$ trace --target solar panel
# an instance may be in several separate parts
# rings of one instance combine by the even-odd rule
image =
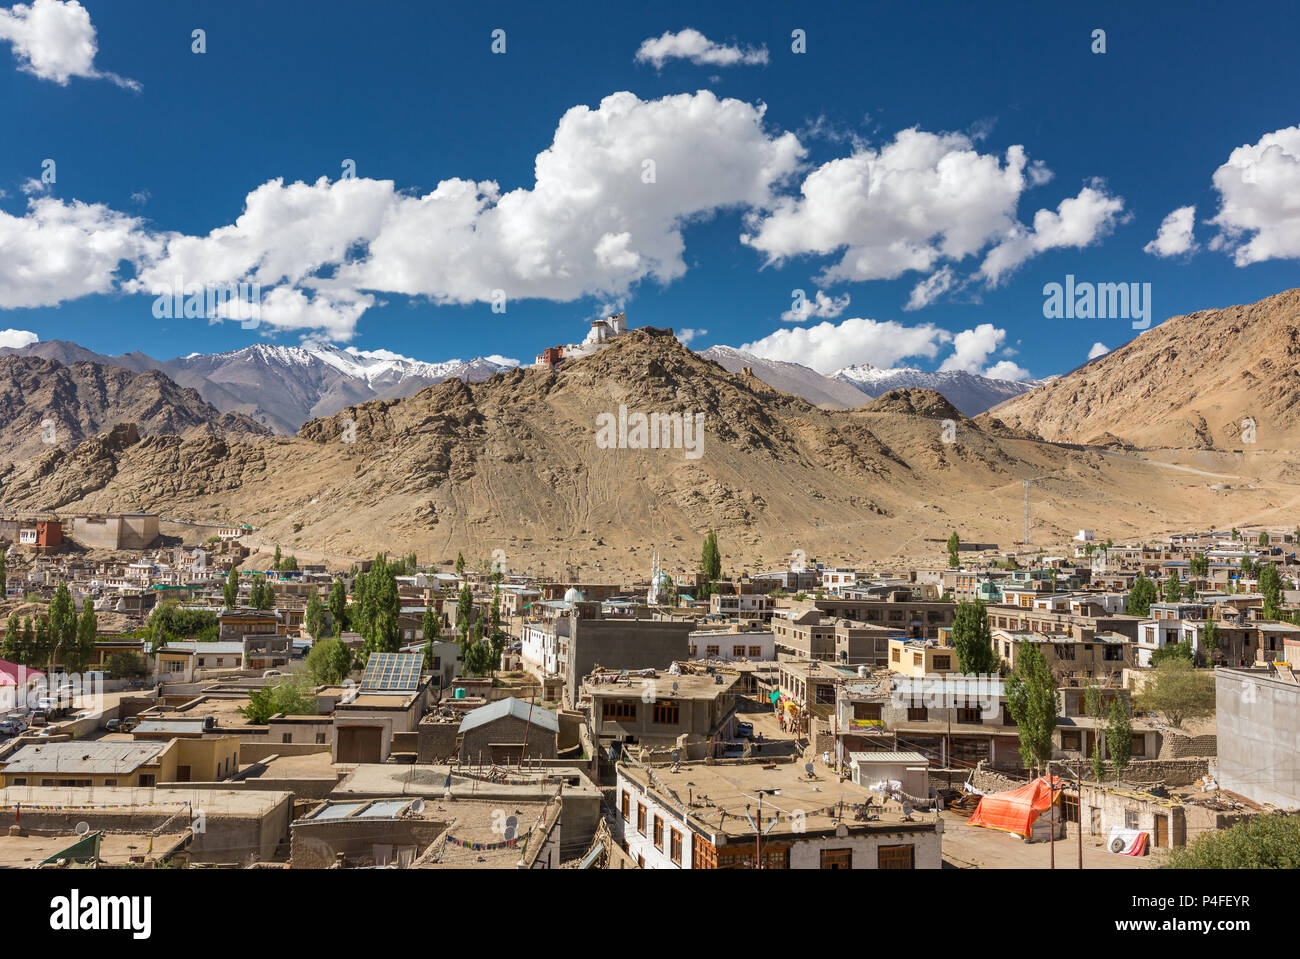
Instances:
[[[360,686],[361,692],[391,691],[412,691],[418,688],[420,674],[423,662],[423,653],[396,653],[376,652],[369,655]]]

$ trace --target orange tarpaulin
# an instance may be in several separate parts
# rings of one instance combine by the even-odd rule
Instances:
[[[1061,785],[1060,777],[1052,777],[1054,782],[1050,785],[1047,777],[1041,777],[1013,790],[983,796],[970,820],[969,824],[996,829],[1029,838],[1034,823],[1059,796]]]

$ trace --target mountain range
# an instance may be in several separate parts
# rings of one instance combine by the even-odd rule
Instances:
[[[926,371],[914,368],[881,369],[865,364],[845,367],[828,376],[796,363],[768,359],[727,346],[713,346],[701,352],[702,356],[713,360],[729,371],[737,373],[748,367],[761,381],[780,390],[800,396],[812,404],[832,409],[852,408],[897,389],[930,389],[942,394],[954,407],[967,416],[975,416],[1006,400],[1029,391],[1049,380],[1016,381],[987,377],[962,371]]]
[[[96,353],[69,341],[50,340],[19,348],[0,349],[0,356],[11,354],[41,357],[67,365],[84,362],[115,366],[136,372],[160,371],[181,387],[189,387],[221,413],[240,413],[282,435],[293,435],[304,422],[368,400],[403,397],[450,378],[479,381],[515,365],[514,361],[497,358],[426,363],[385,351],[362,351],[326,345],[286,346],[260,343],[237,350],[213,354],[194,354],[162,362],[138,351],[113,356]]]
[[[1031,482],[1031,543],[1061,543],[1082,526],[1121,540],[1192,527],[1292,521],[1300,497],[1300,468],[1285,455],[1249,457],[1222,449],[1144,451],[1041,438],[1033,424],[1057,422],[1032,401],[1049,389],[1066,405],[1094,373],[1093,364],[971,420],[932,389],[897,389],[849,409],[825,409],[745,373],[734,373],[655,330],[633,330],[593,355],[551,368],[512,368],[472,384],[453,377],[408,396],[368,400],[309,421],[292,437],[202,431],[142,436],[125,424],[68,448],[47,448],[25,462],[0,463],[0,501],[13,508],[109,511],[141,508],[179,517],[221,516],[256,527],[250,545],[291,549],[301,557],[365,557],[383,549],[446,562],[461,552],[473,563],[503,551],[507,568],[592,575],[644,574],[656,548],[669,570],[695,568],[702,534],[716,529],[728,570],[767,568],[786,563],[794,549],[826,560],[876,568],[927,557],[942,563],[943,542],[954,529],[965,540],[1011,545],[1023,537],[1025,481]],[[692,459],[683,448],[643,449],[635,443],[601,444],[598,423],[627,411],[704,417],[703,455]],[[1210,368],[1222,347],[1206,339],[1199,367]],[[1022,402],[1026,409],[1006,420],[995,414]],[[1218,326],[1218,313],[1200,320]]]

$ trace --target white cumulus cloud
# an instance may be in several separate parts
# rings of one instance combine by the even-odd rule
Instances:
[[[764,358],[798,363],[828,374],[849,365],[868,364],[883,368],[893,367],[899,360],[910,357],[935,358],[943,345],[953,340],[952,333],[930,324],[907,326],[896,322],[852,317],[836,324],[825,321],[814,326],[778,330],[760,339],[743,345],[739,349]]]
[[[677,331],[676,337],[681,344],[687,345],[696,339],[708,335],[708,330],[704,329],[685,328]]]
[[[953,353],[944,360],[939,369],[943,371],[960,371],[1002,379],[1019,380],[1029,378],[1028,371],[1009,360],[1002,360],[988,366],[989,355],[1001,350],[1006,339],[1006,331],[987,322],[955,334],[953,338]]]
[[[796,297],[791,308],[781,314],[781,322],[800,323],[817,318],[834,319],[841,315],[851,302],[849,294],[833,297],[819,290],[812,299],[805,296]]]
[[[1159,227],[1156,237],[1144,246],[1144,252],[1161,257],[1173,257],[1183,255],[1194,251],[1197,247],[1193,236],[1195,216],[1195,205],[1190,205],[1176,209],[1166,216]]]
[[[20,349],[39,341],[39,337],[33,332],[9,328],[0,331],[0,348],[9,348]]]
[[[1093,360],[1110,352],[1110,348],[1099,341],[1093,344],[1088,353],[1088,360]]]
[[[95,68],[94,61],[97,51],[96,31],[88,12],[75,0],[33,0],[32,4],[17,4],[7,9],[0,8],[0,41],[9,41],[20,70],[64,86],[72,77],[107,79],[120,86],[138,91],[142,88],[138,82]]]
[[[677,32],[668,31],[659,37],[645,39],[637,50],[635,60],[661,68],[668,60],[683,59],[697,65],[722,66],[768,64],[769,55],[765,45],[757,48],[715,43],[698,30],[687,28]]]
[[[980,272],[990,285],[997,285],[1027,260],[1047,250],[1066,247],[1084,248],[1108,234],[1122,216],[1124,199],[1109,195],[1099,182],[1084,187],[1076,197],[1064,199],[1055,211],[1041,209],[1035,214],[1032,229],[1018,225],[988,253],[981,265]]]
[[[919,282],[912,290],[904,310],[911,311],[923,308],[933,302],[953,287],[956,280],[955,274],[951,266],[945,266],[933,274]]]
[[[1237,147],[1213,175],[1214,188],[1219,192],[1219,211],[1210,222],[1222,231],[1210,242],[1211,248],[1231,253],[1236,265],[1243,266],[1272,259],[1300,258],[1300,125],[1265,134],[1256,144]]]

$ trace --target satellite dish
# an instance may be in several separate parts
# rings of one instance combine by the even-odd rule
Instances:
[[[518,834],[518,819],[514,815],[507,818],[505,826],[504,837],[507,840],[515,839]]]
[[[423,799],[416,798],[411,804],[409,808],[411,812],[418,815],[422,813],[426,807]]]
[[[909,817],[912,815],[913,809],[912,803],[908,801],[904,801],[902,804],[902,809],[904,817]]]
[[[814,775],[815,771],[815,765],[811,762],[804,764],[804,770],[806,774],[810,777]]]
[[[680,763],[680,755],[679,751],[675,750],[671,753],[673,763]]]
[[[75,830],[76,834],[80,836],[84,836],[88,834],[90,830],[89,824],[84,821],[77,823]]]

